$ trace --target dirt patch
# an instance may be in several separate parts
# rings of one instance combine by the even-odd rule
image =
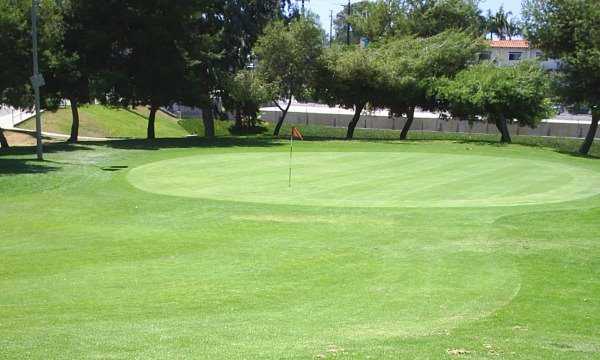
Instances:
[[[26,133],[4,130],[4,134],[8,142],[11,147],[20,146],[32,146],[36,145],[36,140],[35,135]],[[57,140],[53,139],[44,138],[44,143],[48,143],[57,142]]]
[[[28,134],[16,132],[8,131],[4,130],[4,135],[5,135],[10,146],[30,146],[36,144],[36,140],[34,136]]]
[[[453,356],[458,356],[467,355],[471,353],[471,351],[461,348],[459,349],[449,349],[447,350],[447,354]]]

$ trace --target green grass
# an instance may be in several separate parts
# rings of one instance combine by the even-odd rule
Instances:
[[[115,108],[97,105],[80,106],[80,135],[93,137],[126,138],[146,138],[148,109],[141,107],[134,110],[129,109]],[[72,119],[70,107],[53,112],[49,111],[44,113],[42,118],[44,131],[65,134],[70,134]],[[157,137],[181,137],[189,134],[176,120],[158,111],[155,125]],[[31,119],[18,126],[25,129],[35,129],[35,119]]]
[[[551,148],[558,151],[571,154],[576,153],[580,146],[583,140],[579,139],[554,137],[548,137],[513,135],[513,143],[528,146]],[[488,134],[448,133],[420,131],[415,129],[409,132],[409,140],[446,140],[458,141],[468,143],[497,143],[499,140],[499,135]],[[300,128],[305,136],[312,139],[344,139],[346,134],[346,128],[340,127],[332,128],[319,125],[294,125]],[[397,140],[401,131],[395,130],[371,129],[359,129],[355,131],[355,139],[370,140]],[[591,147],[590,156],[600,157],[600,147],[596,139],[596,145]],[[292,125],[285,124],[281,134],[289,134]]]
[[[189,134],[204,135],[204,127],[203,123],[201,119],[191,118],[184,118],[178,122]],[[228,121],[216,120],[214,124],[215,126],[215,136],[228,136],[230,133],[229,128],[233,123],[232,121]]]
[[[600,160],[568,155],[547,147],[518,145],[502,146],[481,140],[411,141],[297,141],[295,149],[297,164],[293,189],[287,188],[287,143],[265,137],[223,138],[210,142],[195,138],[157,141],[123,141],[49,146],[46,163],[30,161],[29,149],[15,149],[0,158],[0,358],[248,358],[427,359],[454,358],[447,350],[464,349],[470,352],[461,358],[562,359],[600,358],[600,200],[598,183]]]

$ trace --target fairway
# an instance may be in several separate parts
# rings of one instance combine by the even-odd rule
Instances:
[[[415,207],[506,206],[567,201],[600,194],[600,174],[564,164],[524,159],[510,159],[490,156],[432,154],[412,152],[394,153],[368,152],[300,152],[293,159],[292,188],[289,187],[289,155],[285,153],[242,153],[187,157],[156,162],[134,169],[127,179],[139,189],[160,194],[247,202],[317,206],[364,207]]]
[[[144,143],[83,144],[73,147],[49,147],[47,163],[29,161],[30,155],[8,154],[0,156],[0,359],[40,358],[63,359],[83,358],[319,359],[427,359],[462,358],[485,359],[600,359],[600,160],[576,157],[537,147],[442,141],[387,142],[306,141],[295,144],[293,184],[288,188],[289,146],[283,140],[225,139],[212,143],[187,139],[149,147]]]

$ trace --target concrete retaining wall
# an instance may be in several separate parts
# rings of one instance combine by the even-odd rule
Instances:
[[[445,120],[437,118],[422,118],[416,117],[412,127],[413,131],[431,131],[455,133],[499,134],[494,124],[482,122],[469,123],[468,121],[450,120]],[[509,129],[512,135],[549,136],[573,138],[581,138],[586,136],[589,126],[588,122],[570,122],[550,121],[541,123],[537,128],[521,127],[514,125],[509,125]],[[286,123],[309,125],[320,125],[334,127],[346,127],[352,119],[352,115],[346,114],[337,114],[290,112],[286,118]],[[373,129],[382,129],[401,130],[406,122],[406,118],[391,118],[369,114],[361,116],[356,128]],[[280,111],[266,111],[262,110],[262,120],[270,122],[276,122],[280,115]],[[595,137],[600,139],[600,128]]]

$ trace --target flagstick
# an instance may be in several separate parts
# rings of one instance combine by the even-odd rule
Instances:
[[[292,163],[293,145],[293,132],[290,138],[290,151],[289,170],[289,188],[291,188],[292,169]]]

